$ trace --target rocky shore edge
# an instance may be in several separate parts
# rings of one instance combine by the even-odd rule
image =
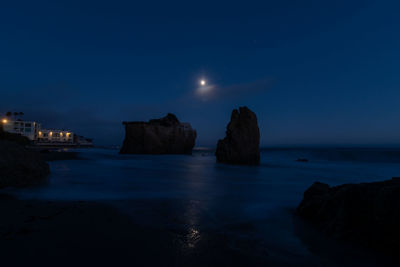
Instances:
[[[49,165],[44,160],[38,152],[28,149],[29,140],[25,137],[5,132],[0,127],[0,189],[2,188],[11,186],[16,187],[22,187],[45,182],[50,172]]]
[[[392,178],[394,179],[378,182],[354,184],[346,184],[332,187],[324,183],[316,182],[309,188],[305,191],[303,200],[297,208],[296,213],[299,217],[304,219],[317,227],[315,228],[328,236],[338,240],[354,243],[366,248],[376,250],[385,254],[396,256],[400,247],[400,178]]]

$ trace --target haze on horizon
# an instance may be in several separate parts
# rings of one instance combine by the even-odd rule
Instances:
[[[147,120],[164,116],[168,112],[174,113],[182,121],[190,122],[198,133],[197,146],[215,146],[218,139],[223,137],[232,109],[246,105],[258,115],[262,145],[400,145],[400,89],[400,39],[399,30],[400,22],[398,1],[297,1],[257,1],[243,5],[238,1],[199,2],[160,2],[99,1],[10,1],[0,4],[0,89],[0,112],[24,111],[24,118],[40,121],[45,127],[65,128],[92,138],[99,145],[121,145],[123,138],[122,121]],[[201,79],[205,79],[212,90],[204,95],[195,93]]]

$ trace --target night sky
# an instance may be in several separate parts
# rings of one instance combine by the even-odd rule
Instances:
[[[23,111],[26,118],[38,121],[48,128],[65,128],[93,138],[96,144],[121,145],[124,132],[121,122],[125,120],[146,120],[163,116],[168,112],[175,113],[181,121],[190,122],[198,132],[197,146],[215,146],[218,138],[222,138],[233,108],[245,105],[257,113],[263,145],[400,145],[400,1],[306,1],[181,1],[68,1],[3,1],[0,5],[0,112]],[[198,94],[200,79],[205,79],[210,89],[207,93]]]

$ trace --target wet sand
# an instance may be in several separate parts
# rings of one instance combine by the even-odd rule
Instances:
[[[222,229],[210,230],[196,229],[180,225],[182,217],[171,212],[168,204],[161,209],[166,212],[164,221],[160,217],[155,224],[138,222],[132,217],[119,212],[116,208],[104,203],[81,201],[71,201],[65,202],[55,201],[20,200],[8,195],[0,195],[0,214],[2,215],[0,223],[0,253],[1,261],[4,266],[55,266],[87,265],[134,266],[353,266],[357,262],[365,266],[378,266],[385,261],[380,258],[369,258],[360,254],[355,261],[354,255],[357,251],[352,247],[329,243],[316,232],[298,223],[294,225],[299,235],[315,254],[305,258],[300,258],[294,253],[279,257],[259,240],[246,237],[234,238],[228,233],[233,232],[248,233],[254,226],[250,224],[228,224]],[[136,209],[137,202],[122,201],[120,205],[129,205],[140,214],[140,209]],[[143,211],[138,217],[154,217]],[[390,266],[391,260],[387,259],[384,266]]]
[[[0,213],[2,217],[0,224],[0,251],[1,262],[9,266],[15,265],[54,266],[59,266],[107,264],[115,266],[243,266],[249,265],[254,266],[264,266],[268,263],[267,252],[254,250],[251,254],[255,244],[249,243],[232,243],[226,235],[209,235],[202,237],[201,241],[197,242],[196,232],[182,233],[177,229],[157,228],[135,224],[130,217],[120,213],[115,209],[104,204],[92,202],[79,201],[67,202],[20,200],[8,195],[0,195]]]
[[[171,252],[171,238],[168,238],[168,234],[156,233],[133,224],[129,218],[102,204],[92,203],[79,201],[75,202],[23,201],[4,195],[0,197],[0,214],[2,214],[0,225],[0,240],[1,262],[7,266],[11,264],[20,265],[43,266],[87,264],[91,267],[95,264],[121,264],[126,263],[144,265],[150,264],[159,265],[167,265],[174,262],[174,256]]]

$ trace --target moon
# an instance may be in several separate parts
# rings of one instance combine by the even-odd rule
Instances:
[[[212,96],[213,91],[215,87],[214,85],[207,83],[207,81],[203,78],[202,77],[199,81],[199,85],[196,90],[196,94],[200,97],[204,99],[204,98],[208,98]]]

